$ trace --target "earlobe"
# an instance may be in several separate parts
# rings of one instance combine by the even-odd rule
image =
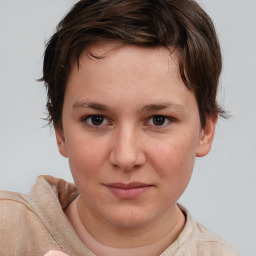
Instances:
[[[213,140],[215,131],[215,127],[217,122],[218,117],[217,115],[207,116],[206,124],[204,128],[201,132],[197,149],[196,154],[197,157],[202,157],[208,154],[211,148],[211,147]]]
[[[65,157],[68,157],[66,145],[64,134],[63,130],[61,130],[55,126],[54,127],[56,138],[57,144],[60,154]]]

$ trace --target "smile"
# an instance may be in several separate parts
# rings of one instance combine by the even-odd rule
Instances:
[[[152,185],[135,182],[133,183],[126,184],[122,183],[113,183],[105,185],[114,195],[120,198],[125,199],[133,199],[137,198],[149,190],[149,189],[153,187]]]

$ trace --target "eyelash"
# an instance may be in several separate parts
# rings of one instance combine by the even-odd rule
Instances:
[[[101,128],[99,127],[105,126],[105,124],[103,125],[102,124],[98,125],[93,124],[92,119],[93,117],[97,118],[95,117],[103,118],[103,122],[107,122],[109,123],[111,122],[107,121],[106,117],[102,115],[89,115],[83,118],[82,119],[83,122],[86,122],[87,126],[91,127],[92,128]],[[90,118],[91,120],[89,124],[89,122]]]
[[[105,126],[106,125],[111,125],[113,124],[109,121],[107,119],[104,115],[89,115],[82,118],[82,121],[86,123],[86,125],[92,128],[100,128]],[[154,115],[147,119],[146,123],[147,123],[151,126],[155,128],[159,128],[168,126],[170,122],[174,122],[176,120],[172,117],[171,117],[163,115]],[[92,120],[93,117],[96,117],[103,118],[103,124],[95,125]],[[154,117],[155,118],[164,118],[164,123],[159,125],[155,125],[153,122]]]
[[[148,121],[149,123],[152,119],[152,122],[150,125],[152,125],[154,127],[160,127],[158,128],[162,127],[166,127],[169,123],[174,121],[174,118],[168,116],[160,115],[155,115],[151,117]],[[159,125],[155,125],[153,122],[154,122],[153,119],[156,118],[162,118],[164,119],[164,123]]]

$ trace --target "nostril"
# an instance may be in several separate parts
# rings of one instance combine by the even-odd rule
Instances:
[[[138,141],[138,134],[135,129],[133,125],[126,124],[121,127],[120,128],[115,135],[112,142],[113,142],[110,154],[110,161],[112,166],[120,170],[126,171],[137,170],[140,166],[144,164],[145,158],[142,148],[141,150],[141,144],[139,139]]]
[[[132,155],[127,154],[127,151],[126,154],[121,155],[119,150],[119,152],[117,153],[112,153],[111,157],[110,158],[111,165],[116,169],[118,169],[124,171],[138,170],[140,167],[144,165],[145,161],[145,157],[142,152],[138,152]]]

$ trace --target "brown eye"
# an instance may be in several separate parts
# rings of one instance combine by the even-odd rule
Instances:
[[[94,115],[90,116],[85,119],[87,123],[91,126],[100,126],[105,125],[107,121],[106,120],[104,117],[105,116],[97,115]]]
[[[102,116],[92,116],[91,119],[93,125],[101,125],[103,123],[104,119],[104,117]]]
[[[152,117],[149,122],[151,124],[149,125],[158,126],[164,126],[170,122],[170,119],[168,117],[159,115],[156,115]]]

